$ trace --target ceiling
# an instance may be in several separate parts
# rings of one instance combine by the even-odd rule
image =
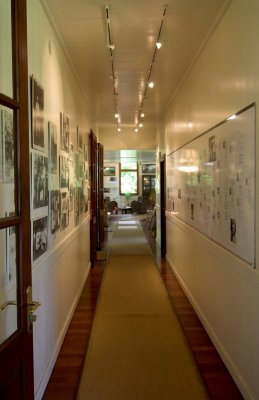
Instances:
[[[92,111],[98,128],[104,127],[113,129],[117,132],[117,121],[114,117],[116,106],[120,117],[120,128],[136,128],[140,106],[142,102],[145,115],[143,122],[145,126],[152,126],[160,120],[172,96],[213,25],[229,0],[168,0],[166,7],[163,0],[110,0],[106,3],[102,0],[41,0],[45,9],[54,22],[76,71],[83,87],[85,93],[92,105]],[[155,49],[155,45],[161,25],[164,10],[165,14],[160,37],[163,45],[160,50],[156,51],[150,79],[156,83],[153,89],[147,89],[146,98],[143,97]],[[109,14],[110,38],[108,34],[107,23],[107,9]],[[114,44],[114,51],[107,47],[108,43]],[[114,73],[112,71],[111,52],[112,50]],[[113,74],[116,80],[110,79]]]

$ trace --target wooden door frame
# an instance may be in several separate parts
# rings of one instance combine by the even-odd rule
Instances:
[[[165,258],[166,252],[166,218],[165,214],[166,206],[166,159],[165,154],[160,160],[160,206],[161,222],[160,220],[161,228],[161,256]]]
[[[28,332],[27,319],[27,305],[26,288],[32,284],[31,273],[31,236],[30,213],[30,177],[29,173],[30,159],[29,154],[28,87],[27,35],[27,7],[26,0],[11,0],[13,28],[12,26],[13,48],[13,99],[0,93],[0,104],[13,110],[14,114],[14,132],[16,132],[16,147],[17,153],[15,169],[16,185],[15,189],[16,197],[16,215],[7,219],[0,219],[0,226],[1,229],[11,226],[17,226],[17,277],[19,278],[17,284],[17,293],[18,327],[17,331],[0,346],[0,364],[6,366],[0,370],[0,380],[3,384],[0,389],[4,396],[11,396],[15,398],[14,390],[19,390],[19,399],[26,399],[30,400],[34,398],[33,357],[33,348],[32,327]],[[8,384],[8,380],[13,383]]]

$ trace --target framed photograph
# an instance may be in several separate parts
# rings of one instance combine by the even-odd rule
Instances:
[[[108,167],[104,167],[104,176],[115,176],[116,174],[116,169],[114,165],[114,167],[106,166]]]
[[[32,147],[39,150],[44,151],[45,144],[44,141],[44,91],[42,87],[33,75],[31,78],[31,92],[32,124]]]
[[[75,225],[76,227],[79,223],[80,218],[79,211],[80,206],[79,203],[79,187],[75,187],[74,194],[74,217]]]
[[[61,204],[61,199],[60,190],[53,190],[51,191],[50,192],[50,223],[51,233],[53,234],[57,232],[60,228],[60,224]]]
[[[3,181],[7,183],[14,182],[14,143],[13,120],[13,111],[5,109],[2,112],[2,169]],[[0,168],[0,175],[1,173],[1,166]],[[1,154],[0,157],[1,160]]]
[[[65,151],[65,152],[69,153],[70,149],[70,139],[69,141],[70,136],[69,119],[69,118],[62,113],[60,113],[60,149]]]
[[[83,149],[83,142],[82,135],[79,129],[79,127],[77,127],[77,147],[79,151],[82,151]]]
[[[62,231],[68,227],[69,225],[69,192],[67,191],[61,193],[61,223],[60,230]]]
[[[2,117],[3,112],[4,111],[0,109],[0,182],[3,182],[4,178],[3,160],[3,128],[2,121],[3,115]]]
[[[150,173],[155,174],[156,172],[156,164],[143,164],[142,167],[142,173]]]
[[[61,155],[60,158],[60,187],[63,188],[68,188],[69,186],[69,175],[68,158],[66,157]]]
[[[48,216],[44,216],[32,222],[32,232],[33,238],[32,242],[33,250],[32,248],[33,257],[33,261],[34,261],[47,251],[48,245]]]
[[[49,205],[48,204],[48,158],[40,154],[36,153],[32,153],[32,183],[33,209],[35,209]]]
[[[88,145],[84,144],[84,159],[87,163],[88,159],[88,151],[87,146]]]
[[[88,210],[88,183],[89,182],[85,181],[83,187],[84,198],[83,201],[83,211],[85,214]]]
[[[55,124],[50,121],[49,121],[48,125],[49,139],[49,172],[52,174],[56,174],[57,172],[57,128]]]

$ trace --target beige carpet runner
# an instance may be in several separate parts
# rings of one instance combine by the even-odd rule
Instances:
[[[115,223],[110,248],[110,253],[101,287],[87,354],[78,393],[78,400],[190,400],[209,399],[183,333],[170,301],[158,270],[150,252],[139,222],[129,218]]]

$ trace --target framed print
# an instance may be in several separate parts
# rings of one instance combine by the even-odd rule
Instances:
[[[57,128],[55,124],[50,121],[49,121],[48,125],[49,137],[49,172],[52,174],[56,174],[57,172]]]
[[[34,261],[47,251],[48,245],[48,216],[45,216],[33,221],[32,226],[32,232],[33,238],[32,242],[33,250],[32,248],[33,257],[33,261]]]
[[[14,226],[12,226],[6,229],[6,279],[4,283],[9,284],[16,281],[16,269],[17,265],[16,260],[16,255],[17,237],[16,239],[17,233],[17,228]],[[12,213],[7,213],[8,216],[14,215],[14,213],[10,212]]]
[[[79,151],[82,151],[83,149],[83,141],[81,132],[79,131],[79,127],[77,127],[77,146]]]
[[[68,227],[69,225],[69,192],[67,191],[61,193],[61,223],[60,230],[62,231]]]
[[[69,184],[69,171],[68,162],[68,158],[64,156],[60,156],[60,187],[63,188],[68,188]]]
[[[60,113],[60,149],[65,151],[65,152],[69,153],[70,147],[70,139],[69,141],[70,136],[69,119],[69,118],[62,113]]]
[[[32,147],[39,150],[44,151],[44,112],[44,91],[42,87],[33,75],[31,78],[31,90],[32,124]]]
[[[106,166],[108,167],[104,167],[104,176],[115,176],[116,174],[116,168],[114,167]]]
[[[2,118],[3,110],[0,109],[0,182],[3,182],[4,178],[3,173],[3,131]]]
[[[88,151],[87,146],[88,145],[84,144],[84,160],[87,161],[88,161]]]
[[[2,111],[2,170],[3,178],[4,182],[9,183],[14,182],[14,145],[13,118],[13,112],[7,108]],[[1,154],[0,157],[1,159]],[[0,171],[1,173],[1,168]]]
[[[50,192],[50,223],[51,233],[53,234],[59,230],[60,228],[60,223],[61,203],[61,199],[60,190],[53,190],[51,191]]]
[[[142,167],[142,173],[150,173],[155,174],[156,172],[156,164],[143,164]]]
[[[48,158],[40,154],[36,153],[32,153],[32,183],[33,209],[35,209],[49,205],[48,204]]]
[[[79,203],[79,187],[75,187],[74,194],[74,217],[75,225],[76,227],[79,223],[80,218],[79,211],[80,206]]]

